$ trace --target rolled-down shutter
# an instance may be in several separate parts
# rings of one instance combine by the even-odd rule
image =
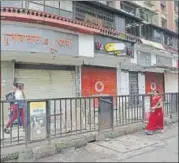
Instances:
[[[178,74],[173,74],[175,73],[171,74],[173,73],[165,73],[165,92],[168,93],[174,93],[178,92]]]
[[[16,69],[15,73],[15,77],[17,80],[18,81],[24,83],[25,89],[25,91],[27,99],[37,99],[54,98],[67,97],[71,97],[76,95],[75,88],[75,72],[73,71],[50,70],[36,70],[20,69]]]

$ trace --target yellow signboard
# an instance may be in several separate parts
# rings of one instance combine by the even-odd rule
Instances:
[[[30,102],[30,120],[31,126],[30,124],[31,128],[31,139],[41,138],[45,136],[46,134],[46,102]]]
[[[105,45],[105,50],[108,52],[112,52],[117,50],[115,47],[115,43],[109,43]]]
[[[109,43],[105,45],[105,50],[108,52],[117,52],[117,55],[120,51],[124,50],[125,46],[124,43]]]
[[[31,115],[35,114],[44,113],[46,112],[46,102],[30,102],[30,113]]]

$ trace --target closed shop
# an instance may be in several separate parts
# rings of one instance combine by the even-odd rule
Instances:
[[[166,92],[164,90],[164,74],[162,73],[146,72],[145,77],[146,92],[147,94],[152,92],[153,90],[157,90],[161,93],[162,93]]]
[[[1,98],[2,100],[5,99],[5,94],[11,90],[12,90],[12,87],[14,79],[14,63],[11,61],[1,61]]]
[[[164,74],[165,82],[165,92],[168,93],[173,93],[178,92],[178,74],[176,73],[166,73]]]
[[[145,94],[145,74],[143,73],[138,73],[138,79],[139,83],[138,81],[139,90],[139,94]]]
[[[81,75],[82,83],[82,96],[90,96],[107,95],[116,96],[117,94],[117,84],[116,69],[112,68],[91,67],[90,67],[82,67],[82,77]]]
[[[118,82],[116,83],[118,83],[117,87],[118,85],[118,95],[129,95],[129,72],[128,71],[120,70],[118,67],[117,71],[118,69],[117,76],[118,79],[117,80]]]
[[[134,94],[135,95],[139,93],[138,88],[138,73],[136,72],[129,72],[129,94],[132,95]],[[134,104],[138,103],[138,98],[134,97],[130,97],[129,101],[131,103],[129,104]]]
[[[27,99],[37,99],[52,98],[71,97],[75,97],[76,95],[75,80],[75,71],[73,67],[59,67],[52,66],[54,67],[48,66],[41,66],[27,65],[17,64],[15,67],[15,79],[20,82],[24,83],[26,96]]]
[[[1,61],[1,100],[5,100],[5,96],[8,92],[12,90],[13,86],[14,76],[14,63],[11,61]],[[7,103],[2,105],[1,105],[3,112],[2,111],[4,118],[3,116],[4,122],[5,124],[6,122],[9,118],[9,104]]]

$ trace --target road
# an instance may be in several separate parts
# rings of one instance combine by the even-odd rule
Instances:
[[[178,124],[174,124],[167,127],[166,128],[164,133],[157,133],[151,136],[146,136],[143,132],[139,132],[134,134],[124,136],[114,139],[97,142],[91,143],[86,146],[82,148],[76,149],[73,148],[62,151],[61,153],[50,157],[44,158],[36,161],[39,162],[178,162]]]

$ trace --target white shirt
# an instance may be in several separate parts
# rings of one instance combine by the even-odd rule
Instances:
[[[21,90],[16,90],[15,93],[15,100],[24,100],[24,98],[23,94]]]

